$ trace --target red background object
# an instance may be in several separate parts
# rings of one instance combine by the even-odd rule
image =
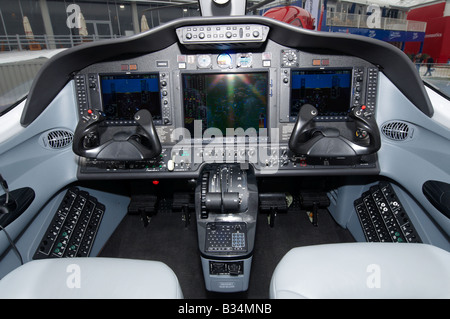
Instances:
[[[423,45],[422,52],[428,54],[433,58],[435,63],[447,63],[450,59],[450,16],[444,17],[445,2],[422,7],[410,10],[407,16],[407,20],[411,20],[427,22],[425,38]],[[405,44],[404,52],[410,54],[417,54],[420,50],[420,43],[409,42]]]
[[[314,30],[314,19],[308,11],[302,8],[295,6],[285,6],[279,7],[272,8],[263,14],[263,16],[275,19],[292,25],[301,27],[307,29]]]

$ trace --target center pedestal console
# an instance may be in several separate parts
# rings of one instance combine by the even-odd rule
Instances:
[[[217,292],[238,292],[247,290],[250,276],[252,257],[255,239],[256,223],[258,211],[258,193],[255,175],[251,167],[242,167],[238,164],[216,165],[208,165],[203,171],[196,189],[196,208],[199,246],[204,277],[207,290]]]

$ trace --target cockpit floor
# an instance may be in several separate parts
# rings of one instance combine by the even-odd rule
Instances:
[[[327,210],[320,210],[318,216],[318,227],[314,227],[310,222],[305,211],[298,210],[276,215],[274,227],[270,227],[267,222],[267,214],[260,214],[258,218],[254,252],[248,292],[232,295],[206,292],[198,247],[197,228],[194,212],[191,216],[191,223],[186,227],[180,213],[160,212],[153,216],[148,226],[144,227],[139,215],[127,215],[106,244],[99,255],[101,257],[110,257],[129,258],[162,261],[172,268],[179,280],[185,298],[194,299],[231,297],[238,298],[264,299],[269,297],[269,286],[272,274],[277,264],[286,253],[292,248],[300,246],[330,243],[351,242],[355,241],[348,230],[343,228],[336,223]]]

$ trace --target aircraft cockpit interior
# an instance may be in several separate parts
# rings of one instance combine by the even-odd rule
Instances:
[[[246,299],[327,298],[450,298],[450,102],[423,84],[413,64],[402,51],[387,43],[357,35],[306,30],[264,16],[245,15],[245,1],[200,1],[202,16],[176,19],[136,35],[84,44],[61,52],[50,59],[39,72],[25,101],[0,116],[0,297],[5,298],[152,298],[176,299],[239,298]]]

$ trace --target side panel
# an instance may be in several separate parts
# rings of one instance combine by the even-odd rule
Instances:
[[[79,187],[80,190],[86,191],[91,195],[97,198],[99,202],[104,203],[106,207],[104,215],[94,241],[90,255],[97,256],[100,252],[104,245],[123,218],[127,212],[127,207],[130,201],[129,197],[83,187]],[[66,188],[52,198],[39,213],[17,242],[16,246],[21,254],[24,263],[31,261],[38,247],[66,192]],[[18,257],[13,251],[9,251],[5,258],[1,261],[0,272],[0,279],[16,267],[18,262]]]
[[[385,76],[381,75],[379,81],[378,107],[377,114],[377,122],[380,126],[385,122],[397,119],[413,124],[415,128],[412,137],[405,141],[393,141],[382,135],[382,146],[379,153],[380,174],[394,180],[412,195],[431,217],[442,229],[445,234],[450,235],[450,219],[442,214],[427,200],[422,191],[423,184],[430,179],[450,183],[450,130],[433,119],[426,116],[416,108],[410,102]]]
[[[9,189],[13,190],[28,186],[35,191],[35,199],[27,210],[11,224],[6,227],[8,233],[14,240],[18,237],[54,194],[67,185],[76,180],[77,166],[77,158],[73,153],[70,145],[61,149],[52,149],[44,148],[40,140],[42,133],[54,128],[61,128],[74,132],[78,118],[76,111],[74,86],[70,81],[50,104],[44,112],[25,130],[19,130],[7,139],[0,142],[0,172],[9,185]],[[0,254],[3,254],[10,245],[4,232],[0,232]],[[8,117],[0,117],[0,127],[10,120]],[[4,190],[0,190],[0,196]],[[16,125],[20,125],[17,121]]]
[[[365,241],[365,237],[354,207],[354,201],[372,186],[381,181],[390,182],[399,199],[424,243],[428,243],[450,251],[450,243],[448,239],[450,232],[450,220],[438,211],[425,197],[422,191],[422,184],[429,180],[436,180],[450,183],[450,134],[448,129],[444,124],[444,118],[440,117],[441,112],[436,112],[433,118],[429,118],[415,108],[411,103],[382,73],[379,80],[379,89],[377,111],[377,122],[381,131],[383,124],[394,121],[400,121],[409,125],[411,130],[408,139],[401,141],[394,141],[381,134],[382,146],[378,154],[381,172],[379,177],[349,177],[342,181],[341,185],[329,193],[331,201],[330,210],[336,221],[343,227],[349,229],[357,241]]]

